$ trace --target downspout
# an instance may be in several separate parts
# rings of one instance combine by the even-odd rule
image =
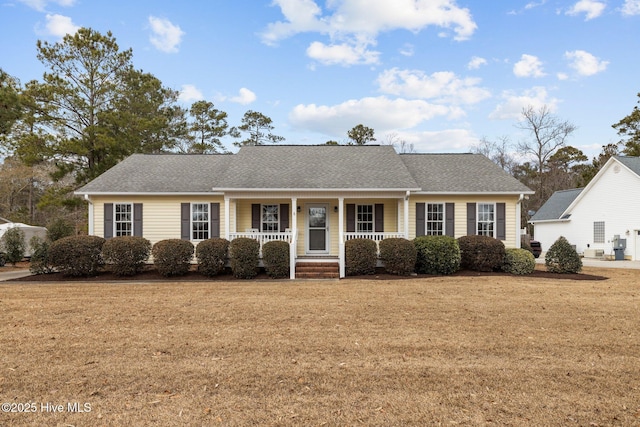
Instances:
[[[90,198],[88,194],[84,194],[84,198],[88,203],[88,235],[94,235],[94,205]]]

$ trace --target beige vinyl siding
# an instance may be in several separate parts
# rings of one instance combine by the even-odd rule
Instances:
[[[182,203],[220,203],[220,235],[224,236],[224,201],[223,197],[187,196],[127,196],[107,197],[93,196],[92,200],[94,204],[94,234],[103,238],[104,233],[104,203],[143,203],[143,236],[153,244],[161,240],[173,238],[180,239],[181,235],[181,228],[180,224],[181,214],[180,208]]]
[[[517,196],[462,196],[416,195],[410,197],[409,204],[409,238],[412,239],[416,237],[416,214],[415,203],[454,203],[455,215],[455,239],[467,234],[467,203],[505,203],[505,211],[506,219],[505,223],[506,231],[506,238],[504,242],[506,247],[516,247],[516,243],[519,236],[516,231],[516,207],[519,197]]]

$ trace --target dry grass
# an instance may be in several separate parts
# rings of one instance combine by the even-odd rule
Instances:
[[[584,272],[611,277],[606,281],[541,280],[507,277],[450,277],[388,281],[349,280],[322,282],[224,282],[81,284],[0,284],[1,351],[0,392],[3,402],[36,402],[36,414],[0,413],[0,425],[258,425],[602,425],[640,425],[640,272],[629,270],[599,270],[586,268]],[[90,403],[90,413],[68,413],[66,402]],[[63,413],[43,413],[40,403],[64,404]]]

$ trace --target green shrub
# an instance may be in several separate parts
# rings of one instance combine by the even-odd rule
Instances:
[[[52,242],[53,242],[62,238],[75,235],[75,228],[73,224],[62,218],[58,218],[47,225],[47,238]]]
[[[285,278],[290,276],[290,244],[284,241],[271,241],[264,244],[262,250],[262,259],[267,274],[272,278]]]
[[[380,258],[386,270],[389,274],[405,275],[409,275],[413,273],[415,269],[416,259],[417,254],[414,244],[409,240],[402,238],[390,238],[382,240],[379,244]]]
[[[48,256],[50,263],[60,272],[67,276],[86,276],[95,275],[104,264],[101,250],[105,241],[102,237],[82,235],[83,236],[70,236],[62,238],[50,244]]]
[[[501,241],[488,236],[471,235],[459,237],[458,241],[461,253],[461,268],[470,270],[488,272],[496,270],[500,270],[503,264],[505,252],[505,246]]]
[[[111,269],[114,274],[120,276],[131,276],[140,272],[148,259],[151,249],[151,243],[146,238],[135,236],[119,236],[107,240],[104,244],[102,249],[103,257],[106,263],[111,265]]]
[[[8,262],[15,266],[15,264],[23,259],[25,255],[26,249],[25,234],[19,227],[11,227],[6,230],[0,241],[0,247],[4,250],[5,254],[6,262]]]
[[[196,256],[198,264],[198,271],[202,274],[210,277],[215,276],[223,272],[228,258],[229,241],[222,238],[212,238],[203,241],[198,244],[196,248]]]
[[[154,265],[158,273],[166,277],[184,275],[189,271],[194,252],[194,246],[190,241],[178,239],[168,239],[157,242],[153,247],[152,252]]]
[[[349,240],[345,243],[345,247],[346,275],[360,275],[375,274],[375,270],[377,262],[377,247],[376,242],[370,239],[357,238]]]
[[[30,272],[37,275],[53,273],[55,269],[50,260],[49,253],[49,249],[51,244],[48,240],[44,240],[37,236],[33,236],[30,241],[30,245],[32,249],[32,255],[30,259],[30,264],[29,268]]]
[[[535,258],[531,252],[525,249],[519,248],[509,248],[505,250],[505,255],[502,268],[505,272],[517,275],[525,275],[533,273],[535,269]]]
[[[458,242],[455,238],[448,236],[421,236],[414,239],[414,245],[417,251],[416,270],[417,274],[445,275],[452,274],[460,269],[461,256]]]
[[[6,262],[6,254],[4,252],[0,252],[0,267],[1,267],[5,266]]]
[[[258,241],[250,238],[238,238],[230,241],[229,250],[230,264],[234,277],[242,279],[251,279],[257,276],[258,272],[258,268],[260,245]]]
[[[545,255],[545,264],[548,271],[556,273],[577,273],[581,271],[582,267],[582,262],[577,252],[570,244],[565,237],[561,236],[551,245]]]

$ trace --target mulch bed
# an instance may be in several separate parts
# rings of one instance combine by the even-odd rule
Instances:
[[[168,278],[159,274],[153,266],[147,266],[142,272],[134,276],[118,276],[107,270],[100,272],[97,276],[87,277],[66,277],[59,273],[36,275],[11,280],[8,282],[75,282],[138,281],[143,282],[160,281],[183,282],[206,281],[245,281],[245,279],[236,279],[229,270],[224,274],[209,278],[198,273],[194,268],[184,276],[173,276]],[[542,266],[538,266],[532,274],[520,276],[502,272],[481,272],[466,270],[461,270],[447,277],[500,276],[536,279],[586,280],[605,280],[609,277],[581,273],[577,274],[563,274],[547,272]],[[346,279],[385,280],[401,280],[421,278],[426,279],[444,276],[423,275],[401,276],[386,274],[383,269],[378,269],[375,275],[350,276]],[[272,279],[262,270],[254,280],[274,281],[283,279]]]

